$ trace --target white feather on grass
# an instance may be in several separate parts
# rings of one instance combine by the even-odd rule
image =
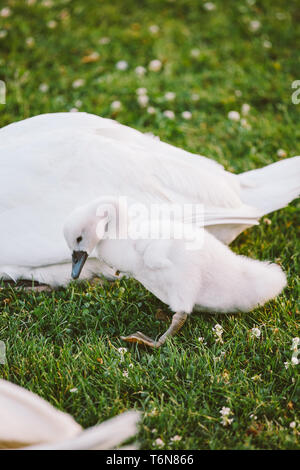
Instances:
[[[58,410],[37,395],[10,382],[0,379],[0,449],[22,448],[27,449],[61,449],[72,450],[113,449],[136,434],[140,413],[136,411],[129,411],[121,414],[100,424],[85,430],[68,414]]]

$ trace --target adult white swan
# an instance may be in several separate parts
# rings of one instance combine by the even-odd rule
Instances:
[[[70,253],[63,237],[62,229],[66,217],[74,208],[103,195],[124,195],[146,204],[155,202],[172,203],[203,203],[205,210],[205,224],[208,230],[225,243],[229,243],[245,228],[258,223],[260,216],[285,206],[299,194],[300,184],[300,157],[296,157],[238,175],[234,175],[224,170],[222,166],[211,160],[179,149],[111,120],[84,113],[60,113],[42,115],[9,125],[0,129],[0,279],[31,279],[54,286],[69,283],[71,268]],[[105,274],[109,274],[105,267],[99,265],[99,261],[92,257],[87,262],[82,273],[82,278],[89,278],[101,271]]]

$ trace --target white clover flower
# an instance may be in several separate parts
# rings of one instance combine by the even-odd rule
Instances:
[[[85,80],[83,79],[79,79],[81,78],[77,79],[72,83],[72,87],[75,89],[76,89],[84,85],[85,84]]]
[[[147,89],[145,88],[139,88],[136,90],[136,94],[139,95],[146,95],[147,93]]]
[[[272,222],[269,218],[265,217],[263,220],[264,223],[268,225],[271,225],[272,223]]]
[[[158,33],[160,29],[159,26],[154,24],[155,25],[151,25],[149,26],[149,30],[152,34],[156,34]]]
[[[250,31],[255,32],[259,30],[261,26],[261,25],[260,21],[256,20],[254,20],[249,23],[249,27]]]
[[[53,1],[51,0],[43,0],[42,2],[42,6],[47,7],[49,8],[53,6]]]
[[[70,393],[77,393],[78,392],[78,388],[74,387],[75,388],[70,389]]]
[[[242,127],[248,130],[252,128],[251,127],[247,120],[243,118],[242,118],[240,122]]]
[[[212,11],[216,9],[216,5],[214,3],[210,2],[207,2],[203,4],[203,7],[208,11]]]
[[[49,89],[49,85],[45,83],[42,83],[41,85],[40,83],[39,90],[40,91],[43,93],[46,93]]]
[[[6,37],[8,33],[7,30],[0,30],[0,39],[1,39]]]
[[[196,102],[197,101],[200,99],[199,94],[195,93],[194,92],[191,96],[192,101]]]
[[[0,12],[0,16],[4,18],[6,18],[10,16],[11,14],[12,13],[10,8],[9,7],[5,7],[1,9]]]
[[[272,47],[272,43],[268,40],[264,40],[263,43],[263,47],[267,49],[271,48]]]
[[[221,419],[221,423],[223,426],[227,426],[232,424],[233,418],[229,418],[230,415],[233,415],[233,412],[229,409],[231,408],[225,407],[223,406],[221,410],[220,409]]]
[[[300,338],[298,337],[296,337],[292,339],[292,343],[291,350],[296,351],[298,350],[299,342],[300,344]]]
[[[141,107],[146,107],[149,102],[149,97],[146,95],[139,95],[137,99],[138,102]]]
[[[223,416],[229,416],[231,412],[230,408],[229,407],[225,407],[223,406],[220,411],[220,414]]]
[[[158,410],[154,407],[148,414],[148,416],[153,417],[158,415]]]
[[[192,118],[192,113],[189,111],[185,111],[181,113],[181,115],[184,119],[189,120]]]
[[[128,64],[125,60],[121,60],[116,63],[116,68],[121,71],[123,71],[127,70],[128,66]]]
[[[174,119],[175,117],[175,115],[173,111],[169,110],[165,110],[163,113],[163,115],[169,119]]]
[[[253,414],[250,414],[250,418],[254,420],[257,420],[257,416]]]
[[[141,77],[142,75],[143,77],[146,72],[146,68],[142,66],[137,66],[135,69],[135,73],[139,76]]]
[[[261,335],[261,330],[259,328],[255,327],[256,328],[252,328],[251,331],[251,336],[254,337],[259,338]]]
[[[108,37],[102,37],[101,39],[100,37],[99,44],[104,45],[108,44],[109,42],[110,44],[111,39]]]
[[[147,112],[152,115],[156,113],[156,109],[154,107],[150,106],[147,108]]]
[[[151,61],[150,62],[148,66],[149,70],[152,71],[157,72],[161,70],[162,66],[162,62],[160,60],[156,59],[155,59]]]
[[[255,376],[251,377],[251,380],[256,381],[254,382],[262,381],[261,376],[261,374],[256,374],[258,375],[253,375]]]
[[[118,352],[122,355],[126,353],[127,353],[128,349],[124,347],[120,347],[119,349],[118,347]]]
[[[216,324],[212,329],[213,332],[216,337],[216,341],[222,343],[223,343],[222,335],[223,333],[223,328],[220,324]]]
[[[285,362],[284,364],[287,370],[290,365],[292,366],[295,366],[299,364],[299,361],[298,356],[300,353],[300,352],[298,349],[299,344],[300,342],[300,338],[298,337],[296,337],[292,339],[292,344],[290,349],[294,352],[292,352],[292,357],[290,362]]]
[[[296,356],[292,356],[291,360],[291,364],[293,365],[297,365],[299,364],[299,360]]]
[[[72,108],[68,111],[73,113],[75,112],[78,112],[78,109],[75,107]]]
[[[295,429],[296,427],[296,422],[294,421],[292,421],[289,426],[290,428]]]
[[[197,48],[193,48],[190,52],[191,56],[195,58],[199,57],[200,53],[200,50]]]
[[[154,442],[154,445],[160,448],[164,447],[165,443],[164,442],[161,438],[157,438]]]
[[[84,57],[83,56],[83,61],[84,63],[93,62],[97,61],[100,57],[100,54],[96,51],[94,51],[92,52]]]
[[[82,106],[82,101],[78,99],[78,100],[75,101],[75,106],[78,108]]]
[[[249,113],[250,109],[250,105],[246,103],[245,102],[242,106],[241,111],[243,115],[247,115]]]
[[[51,20],[47,23],[47,27],[50,29],[55,29],[57,25],[57,22],[55,20]]]
[[[126,370],[124,370],[122,374],[124,377],[128,377],[129,375],[128,371]]]
[[[241,90],[235,90],[235,94],[237,97],[241,97],[242,95],[242,94]]]
[[[220,324],[216,324],[213,328],[214,331],[218,334],[222,334],[223,332],[223,328]]]
[[[235,121],[239,121],[240,120],[240,116],[239,112],[235,111],[230,111],[228,114],[228,118],[231,120]]]
[[[176,97],[176,93],[172,92],[166,92],[164,96],[167,101],[174,101],[175,97]]]
[[[178,435],[173,436],[170,440],[172,442],[177,442],[181,441],[182,437]]]
[[[287,156],[287,152],[283,149],[278,149],[277,154],[277,156],[283,158]]]
[[[29,47],[33,47],[35,43],[35,39],[32,37],[28,37],[25,42],[27,43],[25,44]]]

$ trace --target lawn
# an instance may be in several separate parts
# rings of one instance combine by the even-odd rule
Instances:
[[[288,276],[288,286],[276,300],[246,315],[193,314],[180,334],[159,350],[152,351],[122,342],[118,337],[140,330],[155,338],[165,330],[171,314],[165,306],[135,281],[122,280],[112,283],[73,283],[67,288],[50,292],[34,293],[2,284],[0,291],[0,338],[7,347],[7,365],[0,365],[0,376],[26,387],[72,415],[84,427],[93,425],[130,408],[142,409],[143,417],[138,436],[141,449],[299,449],[299,381],[297,366],[291,364],[293,338],[299,337],[299,283],[299,234],[297,230],[298,204],[294,201],[290,206],[263,219],[260,225],[244,232],[231,246],[235,251],[254,258],[272,260],[281,264]],[[2,0],[0,10],[0,80],[5,81],[7,89],[6,105],[0,104],[0,126],[41,113],[80,110],[112,118],[145,132],[151,132],[167,142],[214,159],[233,172],[240,172],[300,154],[299,104],[292,103],[292,83],[300,77],[299,49],[300,37],[300,13],[298,0],[268,0],[216,0],[212,3],[198,0],[117,0],[113,2],[106,0]],[[224,407],[230,408],[233,421],[224,425],[220,411]],[[217,323],[224,329],[220,341],[213,329]],[[237,121],[227,117],[230,111],[238,112]],[[127,346],[127,353],[118,350]]]

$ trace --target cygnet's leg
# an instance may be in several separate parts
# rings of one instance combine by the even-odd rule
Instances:
[[[164,344],[167,338],[176,335],[181,328],[184,324],[187,318],[187,314],[183,312],[178,312],[173,315],[172,322],[170,326],[166,332],[156,341],[152,339],[140,332],[137,332],[129,336],[125,337],[121,336],[121,339],[130,342],[135,342],[139,344],[143,344],[155,348],[157,348]]]

